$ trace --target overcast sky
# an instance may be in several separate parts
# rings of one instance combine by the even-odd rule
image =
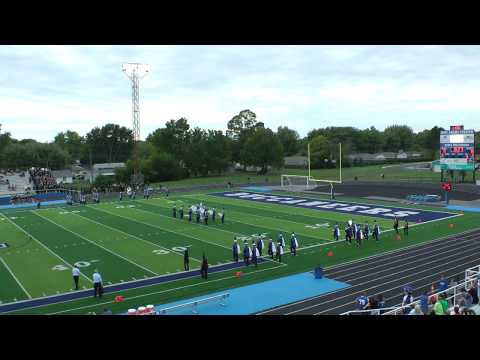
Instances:
[[[480,46],[0,46],[0,121],[3,131],[9,131],[15,139],[30,138],[50,142],[59,131],[74,130],[84,136],[91,128],[111,122],[131,127],[131,87],[121,68],[123,62],[142,62],[150,64],[152,72],[140,82],[141,132],[142,139],[169,120],[186,117],[193,126],[224,130],[228,121],[241,110],[249,109],[257,113],[257,119],[273,129],[281,125],[296,129],[303,137],[310,129],[329,126],[376,127],[380,130],[392,124],[407,124],[417,131],[437,125],[447,128],[450,124],[463,124],[468,128],[480,129]]]

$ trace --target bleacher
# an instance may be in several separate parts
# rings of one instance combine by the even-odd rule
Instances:
[[[480,305],[478,302],[480,275],[480,265],[473,267],[465,270],[465,277],[463,281],[443,291],[436,291],[428,293],[428,311],[426,315],[432,314],[436,301],[443,296],[449,305],[448,309],[444,314],[480,315]],[[340,315],[404,315],[409,314],[416,305],[420,305],[420,300],[417,299],[407,305],[399,305],[378,309],[355,310],[346,312]],[[467,300],[469,291],[477,292],[477,303],[471,303]]]

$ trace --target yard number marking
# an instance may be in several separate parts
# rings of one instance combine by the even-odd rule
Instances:
[[[323,223],[323,224],[307,225],[305,226],[306,228],[317,229],[324,227],[328,227],[330,226],[329,223]]]

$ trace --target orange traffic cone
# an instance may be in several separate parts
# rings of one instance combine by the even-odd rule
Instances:
[[[327,254],[328,257],[332,257],[333,256],[333,252],[331,251],[330,250]]]
[[[401,236],[397,234],[396,236],[396,240],[401,240]]]
[[[242,276],[242,272],[241,271],[237,271],[235,274],[236,277],[239,278]]]
[[[454,228],[454,224],[450,223],[452,224],[449,224],[449,228]]]

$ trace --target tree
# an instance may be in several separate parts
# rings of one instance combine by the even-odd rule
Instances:
[[[241,154],[245,154],[244,149],[246,143],[250,137],[254,134],[257,129],[263,129],[265,125],[261,122],[257,122],[255,113],[248,109],[242,111],[237,115],[236,115],[228,122],[227,127],[226,135],[232,140],[231,147],[232,161],[242,163],[244,166],[244,171],[246,168],[246,160]]]
[[[408,126],[404,125],[393,125],[388,127],[384,131],[384,150],[387,151],[397,152],[401,150],[407,151],[412,149],[414,142],[414,133],[412,129]]]
[[[227,127],[228,128],[227,132],[227,136],[233,139],[237,139],[243,131],[252,129],[256,127],[264,127],[262,123],[257,123],[256,114],[250,110],[246,109],[241,111],[238,115],[236,115],[228,122]]]
[[[76,160],[80,159],[84,150],[85,143],[85,139],[78,134],[77,132],[68,130],[65,132],[60,132],[55,136],[54,143],[58,145],[61,149],[66,150],[70,155],[72,159]]]
[[[326,136],[322,135],[316,135],[310,142],[310,163],[312,168],[322,168],[326,167],[327,162],[325,162],[326,159],[329,160],[331,155],[330,144]]]
[[[19,142],[8,145],[3,152],[4,156],[4,163],[7,168],[12,168],[25,169],[33,166],[36,167],[46,167],[54,170],[63,169],[69,164],[70,158],[68,153],[55,144],[47,144],[32,142]]]
[[[355,149],[355,151],[359,152],[374,153],[381,151],[383,146],[383,137],[382,133],[372,126],[368,129],[360,130],[352,140],[353,145]]]
[[[89,132],[86,136],[86,145],[83,152],[82,161],[84,163],[90,163],[90,156],[93,163],[101,163],[124,162],[128,160],[133,150],[133,132],[125,127],[113,124],[107,124],[101,128],[96,127]]]
[[[178,160],[184,160],[185,151],[189,141],[190,131],[190,127],[186,118],[181,118],[177,120],[171,120],[165,124],[165,128],[159,128],[147,137],[147,142],[153,144],[158,151],[168,153],[174,156]]]
[[[246,164],[256,166],[261,168],[259,174],[265,174],[268,170],[269,165],[277,168],[283,165],[283,147],[280,141],[274,132],[270,129],[259,128],[255,132],[246,142],[243,151],[242,149],[244,159]]]
[[[440,139],[440,132],[445,129],[436,126],[429,130],[427,129],[422,131],[415,135],[415,146],[419,149],[425,151],[430,158],[434,159],[439,157]]]
[[[277,135],[283,147],[285,156],[291,156],[297,154],[299,147],[299,135],[297,131],[290,129],[286,127],[279,126],[277,130]]]
[[[12,144],[13,141],[9,132],[1,133],[1,123],[0,125],[0,169],[3,165],[4,167],[4,151],[7,146],[11,144]]]
[[[182,170],[179,165],[175,158],[171,154],[165,153],[156,152],[148,159],[144,162],[142,162],[142,170],[146,175],[146,179],[149,181],[156,181],[154,180],[163,181],[174,180],[178,179],[182,177]]]

